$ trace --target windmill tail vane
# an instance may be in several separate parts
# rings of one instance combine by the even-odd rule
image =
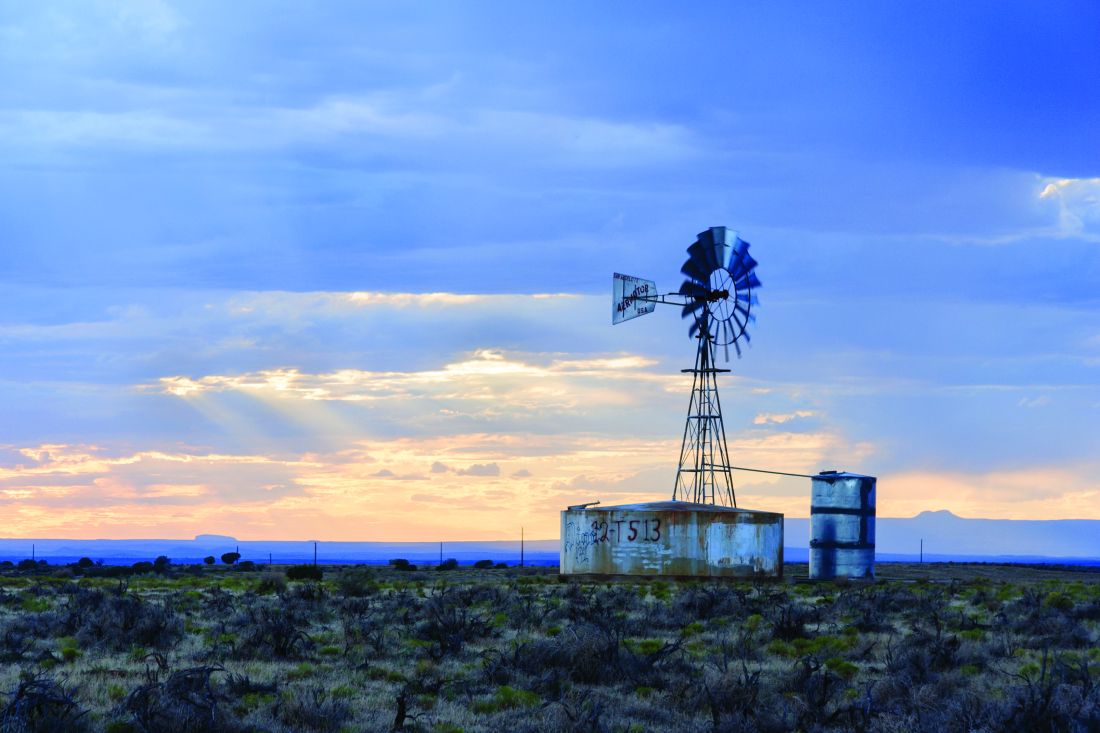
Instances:
[[[675,293],[660,293],[654,281],[617,273],[613,276],[612,323],[616,324],[651,313],[658,304],[680,306],[682,319],[692,318],[688,336],[698,341],[694,368],[681,370],[694,376],[672,499],[737,506],[717,385],[717,374],[730,371],[715,366],[716,347],[720,347],[727,362],[731,345],[738,359],[742,354],[742,345],[750,342],[748,325],[755,322],[754,307],[759,303],[754,292],[762,285],[754,270],[758,263],[749,253],[750,244],[726,227],[712,227],[700,234],[687,249],[688,257],[680,271],[686,278]]]

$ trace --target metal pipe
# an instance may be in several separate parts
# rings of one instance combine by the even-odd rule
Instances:
[[[788,476],[810,478],[814,478],[821,474],[813,474],[815,475],[786,472],[782,472],[769,470],[732,466],[728,466],[732,470],[736,470],[771,474]]]

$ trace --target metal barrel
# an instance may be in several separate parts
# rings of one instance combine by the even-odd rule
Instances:
[[[831,579],[839,577],[873,579],[875,559],[875,503],[876,477],[847,473],[822,473],[812,478],[809,561],[809,578],[814,579]]]

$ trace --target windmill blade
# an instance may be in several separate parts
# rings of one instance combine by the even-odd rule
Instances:
[[[681,284],[678,293],[693,299],[693,301],[686,304],[681,311],[681,317],[685,318],[689,315],[695,313],[701,306],[705,305],[705,297],[708,289],[696,282],[691,280],[686,280]]]
[[[755,272],[750,271],[735,282],[736,287],[739,289],[753,289],[758,288],[762,285]]]
[[[734,313],[738,313],[742,314],[745,320],[745,324],[742,324],[742,328],[750,322],[755,323],[756,319],[755,315],[752,315],[748,310],[743,308],[739,304],[735,306]],[[740,324],[740,321],[737,322]]]
[[[681,285],[678,291],[679,294],[687,296],[701,298],[706,296],[707,292],[707,288],[694,280],[685,280]]]
[[[744,320],[738,318],[738,314],[736,310],[735,310],[731,317],[736,324],[740,332],[737,336],[740,336],[740,333],[744,333],[748,322],[747,318]]]
[[[709,231],[713,242],[712,246],[713,254],[712,259],[716,269],[721,268],[727,268],[731,255],[733,243],[738,239],[735,233],[726,227],[722,226],[720,227],[712,227]]]
[[[747,255],[750,244],[739,237],[738,236],[733,244],[733,249],[727,269],[732,273],[738,272],[740,268],[740,264]]]
[[[705,301],[699,300],[684,305],[681,312],[682,319],[695,314],[698,310],[706,305]]]
[[[692,323],[689,329],[689,338],[694,337],[698,334],[700,327],[700,321],[697,317]]]
[[[698,234],[695,244],[700,246],[701,251],[709,271],[712,272],[724,264],[716,256],[716,247],[719,246],[724,235],[722,227],[714,227]],[[689,246],[689,254],[691,249]]]
[[[690,258],[698,262],[703,270],[709,273],[714,269],[713,254],[713,244],[700,238],[687,248],[687,252]]]
[[[742,352],[739,344],[737,340],[735,340],[733,345],[734,345],[736,352],[738,358],[740,359],[742,355]]]
[[[710,273],[717,269],[713,260],[714,254],[712,246],[697,239],[687,250],[689,258],[681,270],[688,275],[687,269],[691,266],[693,273],[701,273],[703,277],[695,277],[702,282],[708,282]]]
[[[682,274],[700,283],[705,283],[709,282],[710,271],[706,269],[702,261],[694,257],[690,257],[683,265],[681,269]]]
[[[739,279],[747,273],[753,271],[759,263],[752,257],[752,255],[746,252],[738,261],[736,270],[730,272],[734,280]]]
[[[751,254],[746,254],[740,261],[738,265],[738,271],[732,274],[733,279],[738,280],[754,270],[758,264]]]
[[[738,292],[736,296],[737,300],[750,306],[759,305],[758,297],[751,291],[747,293],[743,292]]]

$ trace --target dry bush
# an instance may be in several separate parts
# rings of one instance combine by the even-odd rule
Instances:
[[[170,674],[163,682],[155,679],[134,689],[119,706],[115,713],[128,717],[134,729],[143,733],[243,733],[251,729],[240,722],[231,710],[232,693],[240,689],[239,681],[233,689],[224,684],[220,685],[213,680],[214,674],[225,674],[223,667],[203,666],[179,670]]]
[[[354,598],[344,601],[341,605],[339,611],[341,636],[344,644],[344,655],[348,654],[357,646],[363,647],[368,658],[378,658],[384,655],[394,642],[396,633],[389,618],[380,605],[364,599]]]
[[[96,589],[74,588],[57,611],[53,631],[55,635],[75,636],[83,647],[101,646],[113,651],[125,651],[133,647],[164,649],[174,644],[182,636],[182,621],[168,600],[147,601],[123,588],[113,592]]]
[[[336,733],[350,717],[350,710],[347,704],[332,697],[328,691],[319,686],[311,686],[307,688],[292,690],[281,700],[278,709],[278,718],[294,731],[314,731],[318,733]]]
[[[88,729],[87,711],[76,700],[72,692],[54,679],[43,675],[32,674],[23,676],[18,686],[9,696],[9,700],[0,715],[0,731],[7,733],[79,733]]]
[[[341,571],[335,580],[338,593],[344,598],[359,598],[368,597],[378,592],[379,586],[370,570],[363,568],[349,568]]]
[[[484,613],[471,608],[468,595],[450,588],[443,588],[432,595],[423,606],[421,610],[422,619],[415,629],[416,638],[433,643],[429,652],[434,659],[440,659],[448,655],[460,653],[467,642],[488,636],[492,631]]]
[[[18,617],[6,620],[0,625],[0,663],[10,664],[20,662],[32,651],[35,645],[36,636],[34,632],[35,624],[25,617]]]
[[[706,621],[719,616],[744,617],[753,612],[750,599],[750,594],[747,589],[726,584],[701,584],[687,587],[676,594],[669,605],[669,617],[672,624],[678,628],[693,622]]]
[[[215,616],[225,616],[235,610],[237,598],[233,593],[229,592],[218,586],[214,586],[205,590],[203,594],[203,603],[204,611]]]
[[[786,641],[807,637],[807,625],[819,622],[820,616],[818,609],[807,606],[797,601],[784,600],[770,607],[765,617],[771,623],[771,639]]]
[[[238,633],[238,641],[231,651],[234,658],[249,659],[299,659],[307,655],[315,647],[307,632],[311,620],[309,614],[296,604],[287,602],[283,598],[273,599],[254,597],[248,603],[244,603],[229,626]]]

